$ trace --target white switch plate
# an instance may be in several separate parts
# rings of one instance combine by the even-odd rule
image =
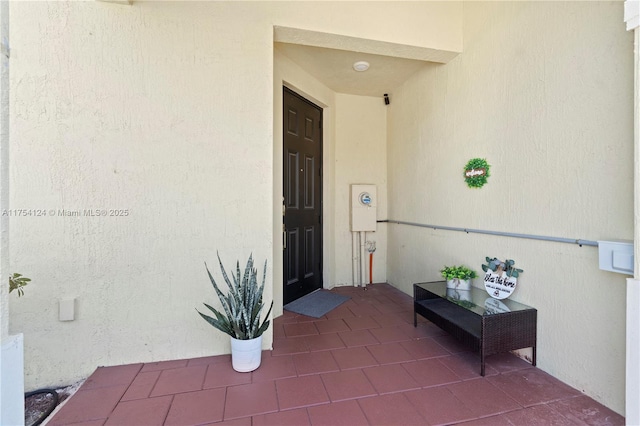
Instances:
[[[75,318],[75,297],[70,299],[63,299],[59,300],[59,321],[73,321]]]

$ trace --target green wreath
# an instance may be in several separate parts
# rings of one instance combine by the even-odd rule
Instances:
[[[490,175],[490,166],[485,159],[478,158],[474,158],[469,161],[464,168],[464,172],[463,175],[468,186],[472,188],[480,188],[487,183],[487,179]]]

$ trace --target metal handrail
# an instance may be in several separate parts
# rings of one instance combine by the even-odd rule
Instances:
[[[458,231],[461,232],[483,234],[510,237],[565,243],[576,244],[580,246],[591,246],[598,247],[598,241],[579,239],[575,239],[537,235],[516,233],[466,228],[434,225],[388,219],[386,220],[378,220],[377,223],[389,223],[427,228],[438,230]]]

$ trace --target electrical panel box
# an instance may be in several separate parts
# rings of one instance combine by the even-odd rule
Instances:
[[[634,246],[633,241],[623,240],[616,240],[612,241],[598,241],[599,261],[599,268],[603,270],[632,275],[634,274]]]
[[[372,231],[376,231],[377,209],[377,195],[376,186],[371,184],[351,184],[351,218],[350,223],[352,232]]]

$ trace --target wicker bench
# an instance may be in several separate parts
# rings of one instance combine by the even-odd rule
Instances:
[[[466,293],[459,291],[447,291],[445,281],[414,284],[414,326],[417,326],[417,315],[419,314],[456,338],[480,354],[481,368],[481,375],[485,376],[485,358],[490,355],[528,347],[532,348],[532,365],[536,366],[536,344],[537,310],[531,307],[509,300],[499,300],[491,298],[485,291],[474,288]]]

